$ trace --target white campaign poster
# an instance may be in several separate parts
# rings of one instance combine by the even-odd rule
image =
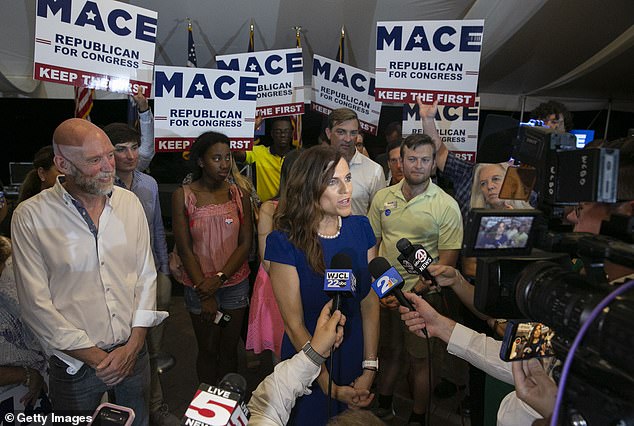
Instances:
[[[175,152],[186,151],[199,135],[207,131],[215,131],[227,135],[231,141],[231,148],[235,150],[250,150],[253,143],[258,81],[258,77],[252,73],[211,69],[182,67],[157,66],[155,70],[154,95],[155,145],[156,152]]]
[[[479,72],[480,57],[482,45],[484,20],[453,20],[449,21],[423,21],[377,22],[376,77],[376,85],[375,94],[377,101],[396,103],[415,103],[417,96],[422,96],[425,103],[431,103],[437,100],[441,105],[464,106],[473,106],[475,102]]]
[[[101,0],[97,2],[86,0],[63,1],[53,0],[36,0],[34,63],[34,79],[121,93],[143,93],[146,97],[150,96],[152,81],[158,16],[157,12],[113,0]]]
[[[258,77],[257,110],[257,115],[264,118],[282,116],[304,114],[304,92],[302,48],[292,48],[290,49],[263,51],[220,56],[216,56],[217,68],[221,70],[229,70],[255,73]]]
[[[347,107],[357,113],[362,130],[375,135],[377,134],[378,125],[381,108],[381,102],[377,102],[374,97],[375,78],[373,74],[351,66],[314,54],[312,76],[312,109],[328,116],[332,110],[343,107]]]
[[[475,164],[477,148],[479,119],[479,97],[476,98],[474,107],[465,107],[443,106],[439,105],[435,120],[436,126],[441,139],[446,145],[448,149],[460,158]],[[417,104],[405,104],[403,107],[403,121],[402,125],[404,137],[413,133],[422,133],[422,127]]]

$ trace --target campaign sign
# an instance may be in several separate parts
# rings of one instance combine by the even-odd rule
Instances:
[[[463,160],[475,163],[477,149],[479,118],[479,97],[476,97],[475,105],[472,107],[438,106],[438,110],[435,118],[436,127],[440,137],[450,151]],[[422,128],[418,105],[416,104],[405,104],[403,107],[403,136],[415,133],[422,133]]]
[[[155,98],[155,152],[178,152],[187,150],[199,135],[207,131],[216,131],[229,136],[232,150],[250,150],[253,140],[258,81],[258,77],[252,73],[210,69],[182,67],[157,66],[155,70],[154,92]]]
[[[36,14],[34,60],[34,79],[76,86],[81,86],[113,92],[134,93],[140,92],[149,98],[151,90],[157,29],[157,12],[113,0],[102,0],[98,2],[86,0],[36,0]]]
[[[433,103],[436,99],[441,105],[464,106],[474,106],[478,80],[484,20],[453,20],[451,21],[427,21],[377,22],[376,77],[375,97],[377,101],[396,103],[415,103],[417,96],[422,96],[425,103]]]
[[[371,286],[377,294],[380,299],[386,296],[395,288],[399,285],[403,283],[402,277],[394,267],[390,267],[389,269],[373,282]]]
[[[257,73],[258,78],[257,97],[257,115],[264,118],[280,116],[304,114],[303,66],[302,51],[300,47],[291,49],[275,50],[216,56],[217,69]]]
[[[346,107],[356,112],[358,116],[361,129],[373,135],[377,134],[378,125],[381,107],[381,102],[377,102],[374,96],[375,78],[373,74],[318,55],[314,55],[312,77],[312,109],[326,115],[338,108]]]

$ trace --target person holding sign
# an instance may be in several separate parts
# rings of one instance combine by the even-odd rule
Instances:
[[[331,146],[338,150],[348,163],[352,177],[353,188],[352,199],[352,215],[367,215],[370,203],[377,191],[385,187],[385,176],[381,166],[369,158],[358,152],[355,145],[359,133],[359,121],[357,115],[353,110],[346,108],[340,108],[331,112],[328,118],[328,125],[325,132]]]
[[[327,422],[328,386],[328,374],[332,375],[333,415],[345,410],[346,406],[353,408],[367,407],[373,398],[369,390],[378,369],[377,355],[379,303],[376,294],[371,290],[368,263],[375,255],[375,238],[367,218],[360,216],[351,216],[351,175],[347,163],[340,153],[329,147],[319,146],[304,151],[292,167],[288,181],[282,194],[274,220],[275,230],[267,237],[265,257],[270,263],[269,271],[273,289],[285,326],[285,334],[282,344],[282,359],[287,359],[299,352],[312,337],[316,327],[316,320],[323,306],[330,298],[324,291],[324,273],[337,253],[343,252],[350,257],[352,271],[356,279],[356,292],[350,297],[343,298],[340,309],[347,317],[344,334],[346,339],[333,355],[334,371],[327,371],[329,361],[321,362],[321,371],[309,394],[299,398],[291,416],[289,424],[306,425],[323,425]]]
[[[186,273],[182,278],[185,289],[185,302],[191,318],[198,346],[196,366],[199,381],[209,384],[214,384],[227,373],[237,371],[236,350],[248,301],[249,284],[248,280],[249,270],[247,259],[253,238],[251,206],[249,195],[242,192],[237,185],[228,182],[232,161],[228,136],[214,132],[207,132],[198,137],[191,150],[190,161],[194,168],[192,182],[177,189],[172,197],[173,229],[177,249]],[[220,321],[216,321],[218,312]]]

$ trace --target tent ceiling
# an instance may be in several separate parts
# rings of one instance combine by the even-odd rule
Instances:
[[[346,63],[373,71],[376,21],[442,19],[486,19],[479,88],[484,109],[519,109],[524,94],[529,96],[528,106],[539,99],[558,96],[574,108],[576,101],[585,108],[605,106],[610,99],[614,108],[634,111],[634,26],[634,0],[612,0],[608,3],[590,0],[271,0],[266,2],[203,0],[129,0],[125,2],[158,11],[159,23],[156,64],[179,65],[186,61],[186,17],[192,17],[199,67],[215,67],[214,55],[243,52],[247,46],[249,21],[254,20],[256,50],[279,49],[295,46],[293,26],[301,25],[305,65],[305,82],[310,85],[311,58],[314,53],[333,58],[337,50],[339,33],[342,25],[346,27]],[[35,0],[28,0],[5,7],[0,17],[0,91],[3,96],[55,97],[31,78],[33,51]]]

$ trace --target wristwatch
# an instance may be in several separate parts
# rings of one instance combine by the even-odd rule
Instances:
[[[302,346],[302,350],[308,357],[316,366],[319,366],[325,362],[327,358],[324,357],[316,351],[315,351],[313,347],[311,346],[310,341],[307,341],[303,347]]]
[[[377,359],[373,360],[364,360],[362,363],[362,368],[365,369],[376,371],[378,371],[379,365],[378,357]]]
[[[222,284],[226,283],[228,281],[228,277],[222,272],[218,272],[216,275],[218,276]]]

